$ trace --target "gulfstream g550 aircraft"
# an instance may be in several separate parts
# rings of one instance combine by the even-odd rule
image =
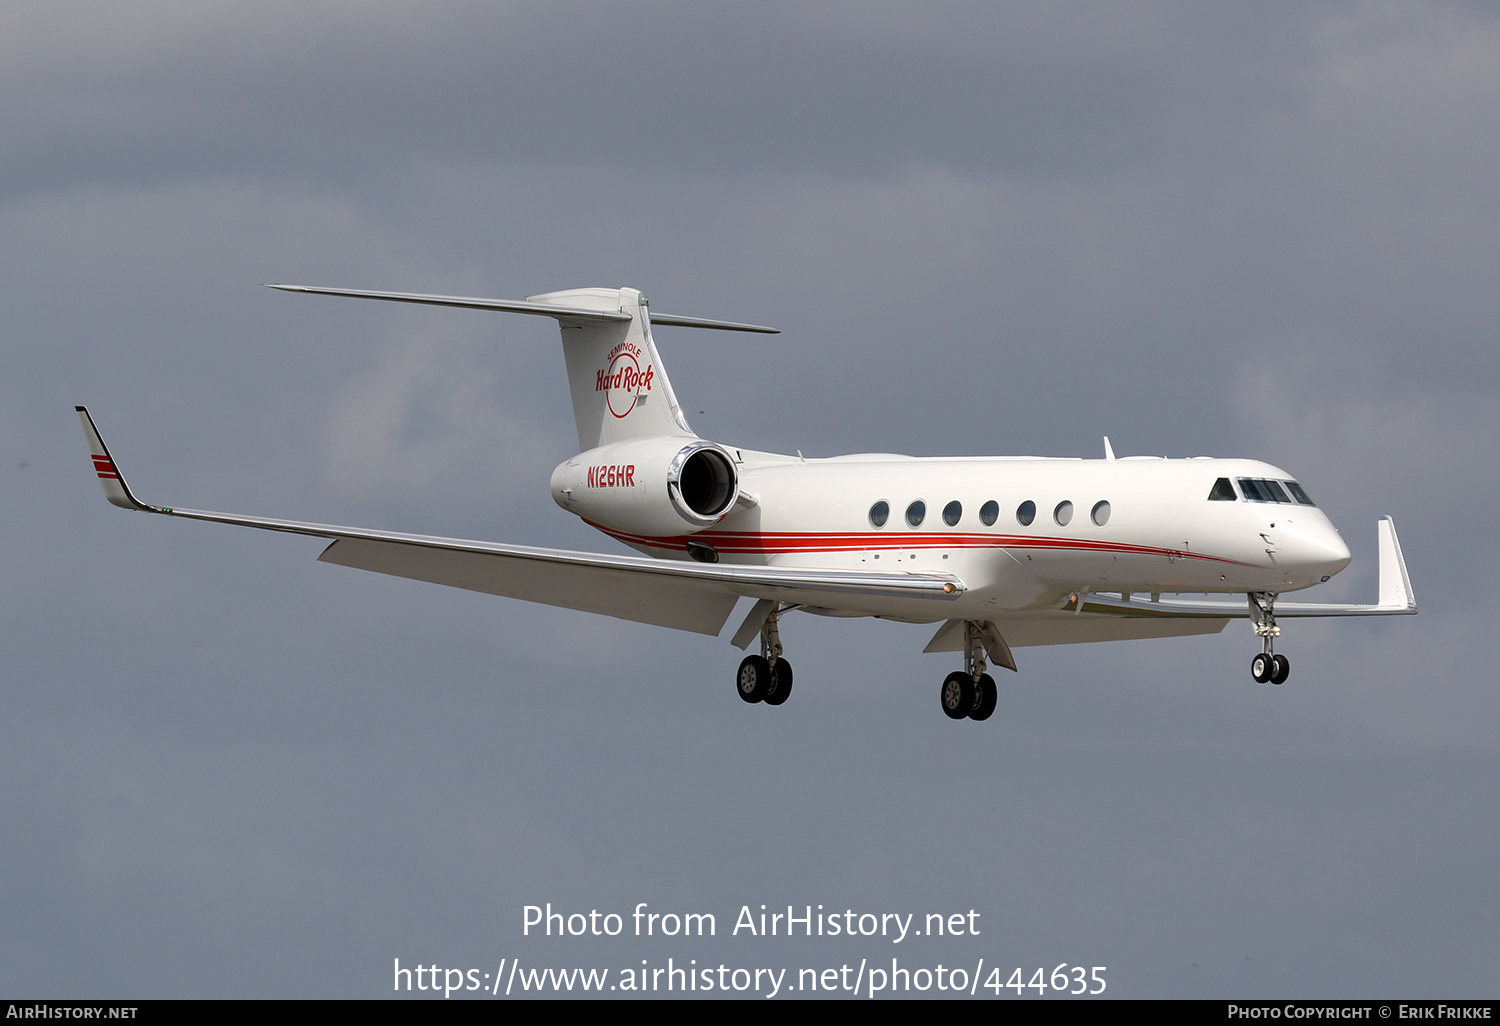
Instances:
[[[1282,684],[1289,661],[1273,651],[1281,617],[1416,613],[1416,606],[1393,522],[1378,520],[1379,598],[1375,605],[1280,603],[1277,596],[1325,582],[1349,564],[1349,550],[1330,521],[1291,474],[1264,463],[1240,459],[1115,458],[1107,438],[1102,460],[1031,458],[917,458],[877,453],[817,460],[767,453],[700,438],[684,418],[652,339],[652,324],[762,332],[775,328],[650,313],[646,299],[633,289],[585,289],[534,296],[524,302],[277,285],[288,291],[542,315],[559,321],[581,451],[555,468],[550,487],[556,503],[645,557],[582,553],[153,506],[134,497],[85,408],[77,408],[107,499],[127,509],[321,537],[332,541],[318,558],[324,562],[707,634],[719,634],[742,597],[753,600],[731,641],[742,650],[758,639],[760,651],[743,659],[734,680],[742,700],[778,705],[787,700],[794,678],[779,638],[779,619],[789,611],[939,624],[925,652],[962,652],[963,667],[940,685],[941,707],[950,718],[987,719],[997,706],[997,690],[986,661],[1015,671],[1014,647],[1217,633],[1233,618],[1249,618],[1262,647],[1251,663],[1256,682]]]

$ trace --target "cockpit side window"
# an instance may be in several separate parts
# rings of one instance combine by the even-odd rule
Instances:
[[[1229,479],[1221,476],[1214,484],[1208,499],[1212,501],[1237,501],[1238,497]]]
[[[1299,504],[1310,506],[1316,506],[1316,504],[1302,487],[1295,481],[1286,481],[1285,485]]]

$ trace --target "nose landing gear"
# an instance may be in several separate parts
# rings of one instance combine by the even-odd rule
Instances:
[[[1274,605],[1278,594],[1267,592],[1248,593],[1254,634],[1262,639],[1262,652],[1252,659],[1252,677],[1258,683],[1279,685],[1285,682],[1289,675],[1289,661],[1285,655],[1274,654],[1274,639],[1280,635],[1280,629],[1275,620]]]
[[[995,681],[986,671],[986,664],[983,654],[983,630],[977,622],[970,621],[965,624],[965,671],[956,671],[946,677],[940,690],[940,700],[944,713],[951,719],[968,718],[981,721],[990,717],[998,704],[998,690]]]

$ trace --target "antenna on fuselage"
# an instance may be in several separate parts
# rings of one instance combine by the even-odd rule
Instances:
[[[1103,436],[1103,441],[1105,453],[1105,459],[1112,462],[1117,459],[1113,450],[1108,436]]]

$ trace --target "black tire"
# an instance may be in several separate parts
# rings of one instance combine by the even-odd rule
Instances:
[[[742,660],[736,676],[736,689],[741,698],[748,703],[757,703],[764,700],[770,685],[771,672],[768,661],[760,655],[751,655]]]
[[[986,673],[981,675],[976,690],[975,703],[968,717],[979,722],[987,719],[994,713],[998,700],[998,689],[993,677]]]
[[[1274,656],[1272,672],[1269,679],[1273,685],[1282,685],[1287,679],[1289,675],[1289,660],[1284,655],[1278,654]]]
[[[952,719],[966,718],[974,707],[974,684],[969,674],[955,671],[946,677],[940,690],[940,700],[945,714]]]
[[[1275,664],[1271,656],[1262,653],[1256,655],[1252,661],[1252,677],[1258,684],[1265,684],[1270,680]]]
[[[770,669],[770,676],[769,685],[764,697],[764,701],[767,705],[778,706],[786,702],[791,692],[793,683],[793,673],[789,662],[784,658],[778,658],[775,664]]]

